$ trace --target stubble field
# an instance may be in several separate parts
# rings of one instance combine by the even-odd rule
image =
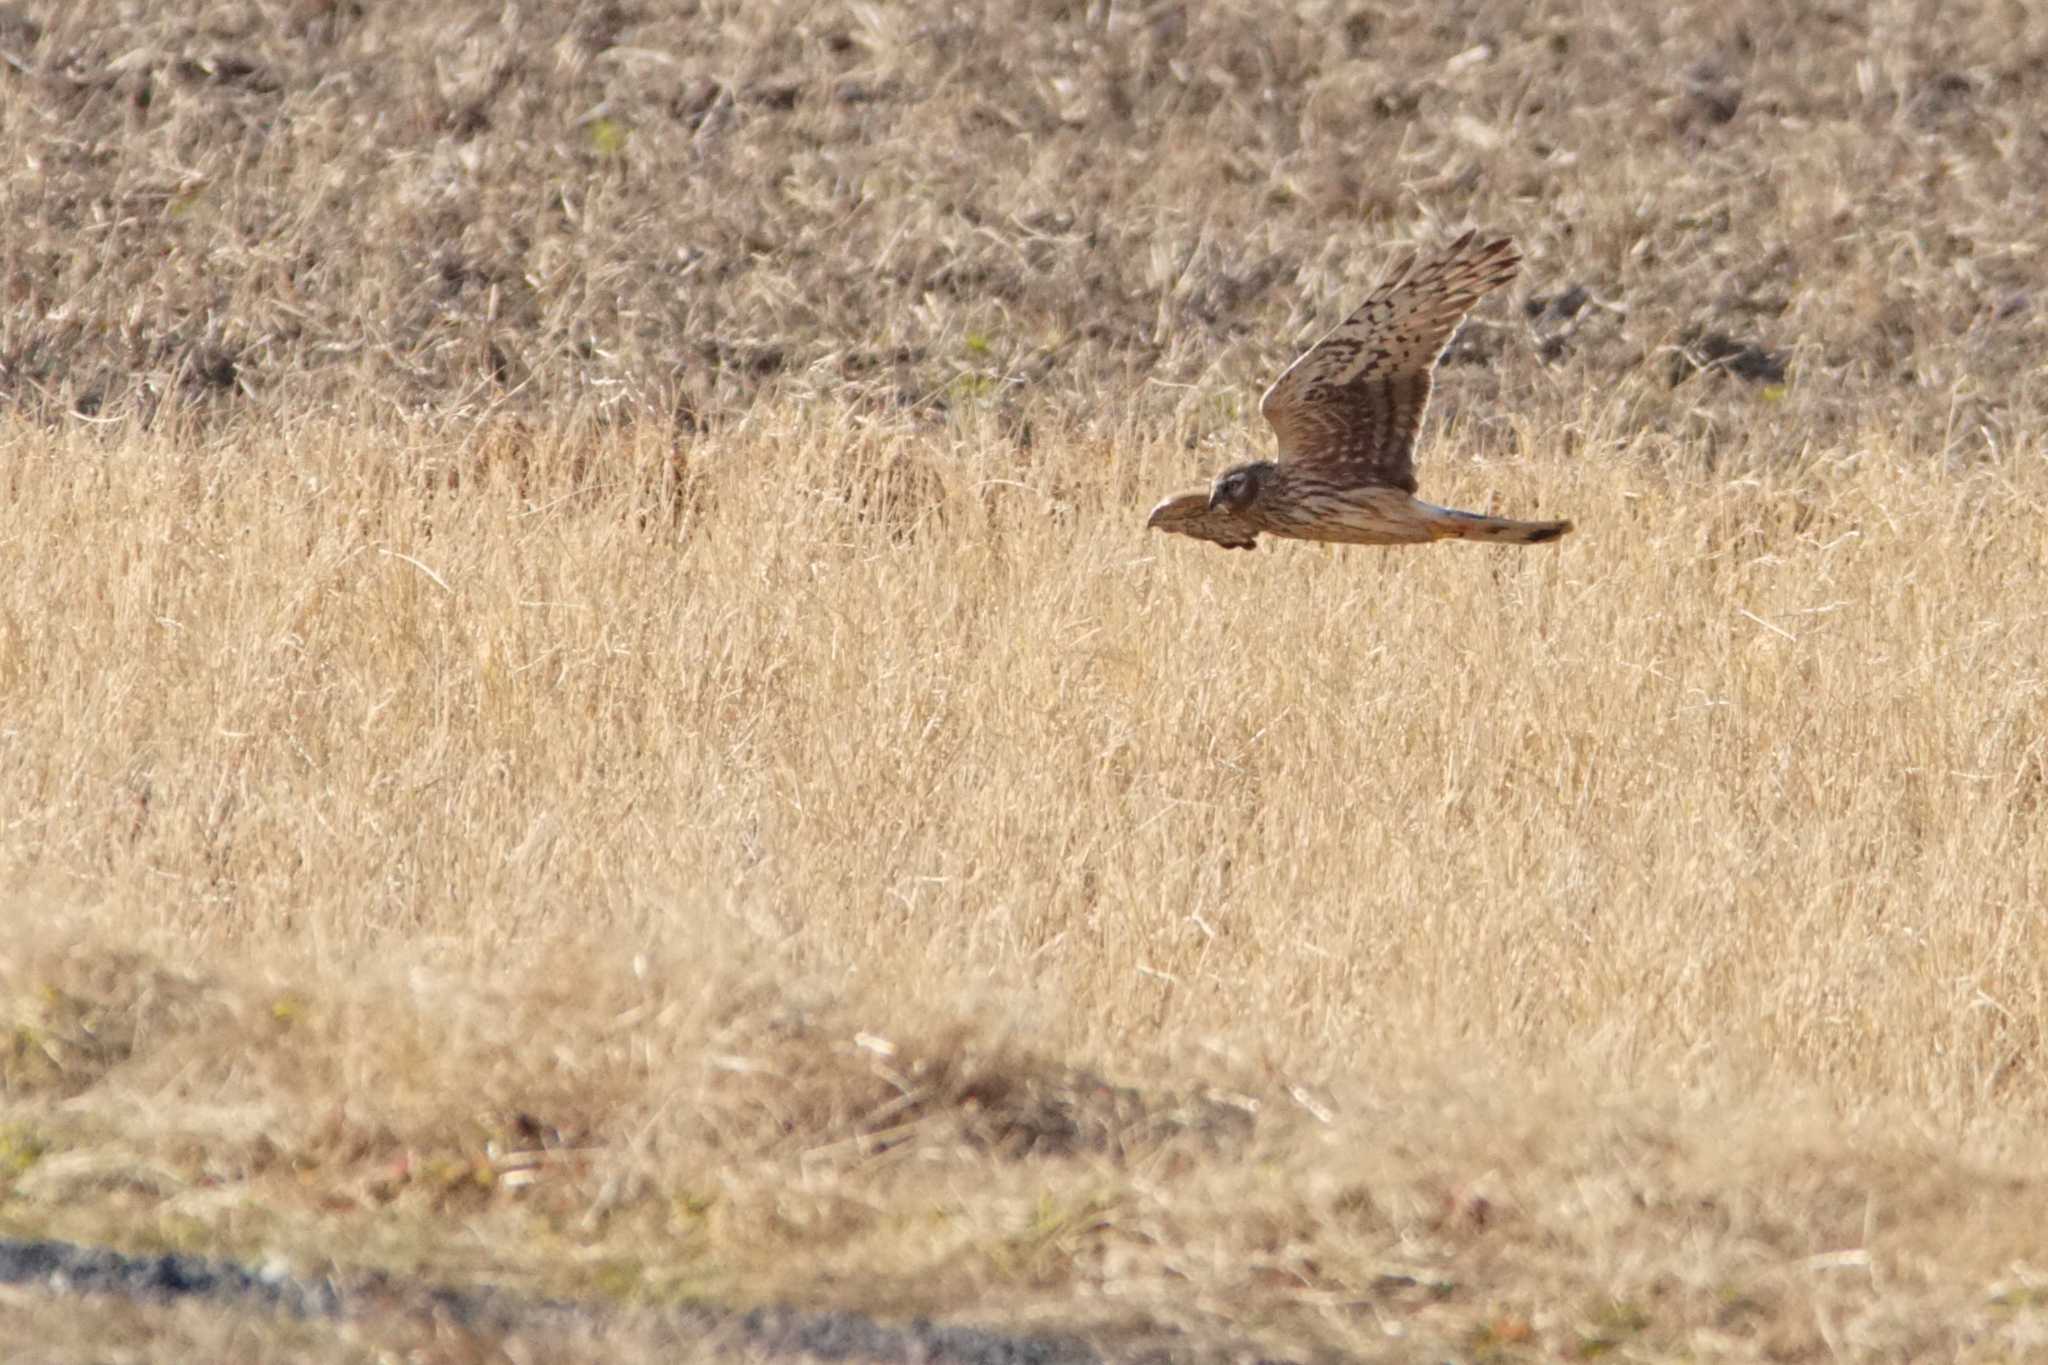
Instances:
[[[2048,918],[2048,538],[2041,302],[2048,24],[2009,5],[1644,14],[1599,4],[1336,7],[782,6],[196,4],[0,9],[0,203],[11,238],[0,271],[0,872],[0,1232],[480,1285],[622,1305],[785,1303],[1081,1335],[1106,1354],[1313,1359],[2023,1359],[2048,1351]],[[1219,551],[1144,533],[1149,504],[1264,446],[1259,387],[1394,259],[1474,224],[1514,235],[1529,259],[1453,345],[1420,458],[1424,497],[1578,524],[1556,547]],[[80,1360],[156,1345],[250,1359],[671,1359],[681,1348],[616,1324],[577,1338],[441,1323],[318,1324],[21,1294],[0,1300],[0,1335]]]

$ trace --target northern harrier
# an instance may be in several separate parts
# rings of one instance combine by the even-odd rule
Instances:
[[[1444,508],[1414,498],[1413,448],[1431,392],[1433,370],[1456,327],[1482,295],[1513,278],[1521,259],[1509,238],[1479,244],[1469,231],[1438,258],[1419,268],[1413,255],[1396,267],[1354,313],[1296,360],[1265,393],[1260,409],[1278,436],[1277,459],[1243,463],[1219,474],[1208,491],[1178,494],[1159,503],[1149,515],[1148,526],[1215,542],[1226,548],[1253,549],[1258,532],[1309,540],[1372,544],[1422,543],[1449,538],[1516,544],[1553,541],[1572,529],[1569,521],[1524,522]]]

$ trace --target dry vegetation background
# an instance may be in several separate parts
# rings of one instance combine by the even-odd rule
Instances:
[[[1,1231],[394,1271],[633,1302],[774,1300],[1084,1330],[1101,1346],[1339,1358],[2019,1359],[2048,1352],[2048,923],[2048,671],[2042,185],[2048,185],[2048,19],[2021,3],[1658,7],[1611,3],[897,5],[49,1],[0,5],[0,481]],[[1262,445],[1257,389],[1392,258],[1474,223],[1514,234],[1529,262],[1453,347],[1422,464],[1426,495],[1580,525],[1556,552],[1272,549],[1237,557],[1143,533],[1149,503]],[[438,1358],[432,1341],[9,1299],[0,1332],[89,1359],[144,1337],[257,1359]],[[628,1358],[627,1339],[546,1349]]]

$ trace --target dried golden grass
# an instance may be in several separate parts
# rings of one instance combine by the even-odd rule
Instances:
[[[519,467],[479,456],[511,439],[312,425],[173,443],[134,433],[6,436],[22,480],[5,593],[10,822],[0,840],[24,926],[0,961],[14,1041],[2,1068],[19,1168],[0,1207],[14,1229],[397,1267],[564,1292],[807,1302],[1262,1343],[1274,1350],[1577,1350],[1591,1342],[1801,1358],[1828,1349],[2014,1352],[2036,1332],[2043,998],[2041,770],[2043,469],[2028,459],[1952,474],[1875,439],[1788,472],[1679,477],[1611,445],[1614,417],[1588,404],[1572,438],[1525,422],[1441,433],[1428,487],[1450,502],[1579,520],[1556,551],[1272,549],[1236,558],[1142,534],[1143,495],[1185,469],[1179,444],[1042,432],[1028,456],[970,424],[765,408],[684,448],[685,511],[669,495],[678,452],[667,431],[518,436]],[[477,468],[455,489],[422,469]]]

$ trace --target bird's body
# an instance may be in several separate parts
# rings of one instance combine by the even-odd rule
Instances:
[[[1430,395],[1433,370],[1457,325],[1483,293],[1511,279],[1521,259],[1507,238],[1480,245],[1469,231],[1441,257],[1418,270],[1413,257],[1395,270],[1351,316],[1294,362],[1267,391],[1260,408],[1279,438],[1279,458],[1241,464],[1219,474],[1208,491],[1177,494],[1154,507],[1147,525],[1234,548],[1252,549],[1258,534],[1341,543],[1393,545],[1454,538],[1523,545],[1555,540],[1572,528],[1566,521],[1525,522],[1440,507],[1417,499],[1411,451]]]
[[[1151,526],[1214,541],[1228,548],[1254,548],[1256,534],[1339,543],[1390,545],[1427,543],[1438,539],[1463,539],[1512,544],[1534,544],[1556,539],[1571,529],[1571,522],[1553,521],[1534,522],[1493,517],[1437,506],[1400,490],[1382,486],[1343,483],[1287,470],[1285,466],[1264,462],[1271,474],[1259,497],[1241,510],[1210,506],[1212,491],[1186,493],[1164,500],[1151,512]]]

